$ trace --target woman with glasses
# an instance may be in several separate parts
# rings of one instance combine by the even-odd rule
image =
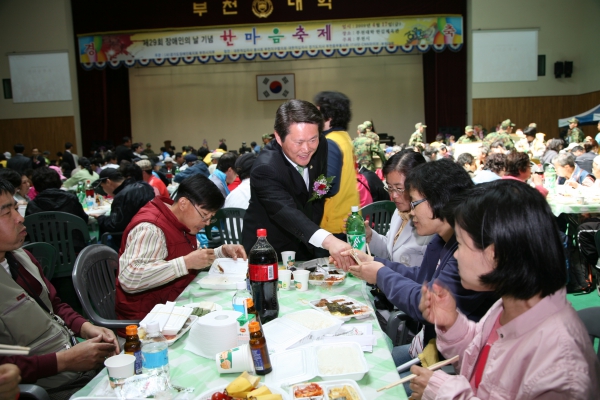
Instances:
[[[426,163],[424,157],[419,153],[409,150],[404,150],[388,159],[383,168],[390,200],[394,202],[397,210],[393,215],[390,224],[390,228],[386,235],[382,235],[370,228],[369,224],[365,222],[366,230],[366,240],[372,252],[379,257],[411,266],[420,265],[424,255],[427,245],[431,239],[431,235],[420,236],[416,231],[410,217],[410,198],[408,193],[405,189],[405,181],[408,174],[417,166]]]
[[[419,309],[419,305],[423,283],[438,280],[444,284],[456,298],[458,307],[467,318],[478,321],[495,301],[494,294],[468,290],[462,287],[456,261],[453,254],[457,247],[453,226],[451,202],[459,202],[464,200],[465,192],[474,185],[467,172],[460,166],[451,160],[446,159],[419,165],[408,174],[405,183],[405,190],[409,191],[412,221],[417,233],[422,236],[433,235],[432,241],[428,245],[422,263],[418,266],[411,267],[381,258],[369,256],[361,252],[357,252],[362,264],[349,267],[350,272],[369,283],[375,283],[384,293],[390,302],[413,319],[425,325],[410,344],[398,346],[393,349],[392,356],[397,366],[404,364],[417,356],[435,335],[435,327],[424,319]],[[406,384],[404,390],[411,391]]]
[[[565,285],[567,277],[563,247],[551,209],[539,192],[525,184],[514,180],[503,180],[480,185],[469,191],[464,201],[456,206],[454,227],[458,244],[455,254],[463,287],[482,293],[493,291],[501,297],[478,323],[468,320],[460,308],[458,296],[436,282],[432,287],[423,286],[420,307],[424,318],[435,324],[438,350],[446,357],[461,356],[456,366],[461,373],[454,375],[413,366],[412,371],[418,376],[411,381],[412,399],[425,399],[599,399],[600,366],[586,329],[566,297]]]

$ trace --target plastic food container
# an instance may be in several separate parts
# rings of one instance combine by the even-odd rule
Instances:
[[[282,386],[295,384],[308,381],[318,376],[325,381],[330,380],[334,380],[347,379],[357,381],[362,379],[368,371],[368,365],[361,348],[359,344],[351,342],[319,345],[310,347],[301,347],[277,353],[271,355],[271,362],[274,370],[266,376],[265,381],[266,385]],[[324,366],[319,364],[319,356],[321,349],[329,352],[336,351],[340,356],[336,358],[332,359],[332,363],[337,363],[339,367],[347,367],[347,359],[350,358],[356,360],[356,365],[352,372],[337,374],[329,374],[323,371]]]
[[[263,325],[263,330],[265,338],[268,344],[269,352],[274,353],[281,352],[293,347],[305,344],[311,342],[311,331],[303,326],[291,320],[282,318],[277,318]]]
[[[354,389],[353,393],[355,398],[346,397],[347,400],[366,400],[366,398],[356,382],[348,379],[341,380],[318,382],[312,382],[321,388],[323,392],[323,396],[300,397],[296,397],[295,393],[297,389],[302,389],[310,385],[306,383],[303,384],[293,385],[290,390],[289,395],[292,400],[331,400],[335,399],[331,395],[335,390],[339,390],[349,386]]]
[[[348,321],[353,317],[357,319],[362,319],[366,318],[373,313],[372,308],[352,298],[342,295],[338,295],[311,301],[309,303],[310,306],[316,310],[323,312],[343,321]],[[344,305],[352,310],[353,314],[350,315],[331,313],[326,305],[319,305],[324,300],[331,303],[335,302],[339,304]]]
[[[197,281],[203,289],[222,290],[236,290],[236,283],[245,280],[248,267],[248,263],[242,259],[235,260],[227,258],[217,258],[213,263],[207,275]]]
[[[311,272],[309,276],[309,283],[316,286],[320,286],[324,285],[335,286],[344,283],[346,278],[346,272],[340,269],[331,268],[333,269],[325,269],[329,273],[329,277],[325,277],[323,272],[316,270],[315,272]],[[320,277],[321,279],[316,279]]]
[[[177,335],[178,333],[183,327],[190,317],[193,309],[188,307],[172,306],[173,302],[167,302],[167,304],[157,304],[146,316],[140,323],[140,326],[146,328],[147,323],[157,320],[161,329],[162,334],[165,336],[170,336]]]
[[[312,309],[307,309],[283,315],[280,319],[288,320],[293,323],[301,325],[305,328],[310,330],[310,335],[312,340],[318,339],[327,334],[332,334],[338,331],[343,323],[343,321],[332,316]],[[316,330],[311,324],[322,319],[326,323],[330,323],[329,327],[324,327]],[[305,324],[298,322],[298,318],[307,322]]]

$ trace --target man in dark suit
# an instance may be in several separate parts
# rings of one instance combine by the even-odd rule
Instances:
[[[323,248],[329,251],[332,257],[341,265],[351,265],[350,260],[339,253],[351,248],[349,244],[336,238],[328,232],[319,228],[324,206],[324,197],[313,199],[313,184],[318,177],[327,173],[327,142],[321,134],[323,129],[323,118],[321,112],[311,103],[299,100],[290,100],[280,106],[277,111],[275,123],[275,139],[262,149],[254,164],[250,175],[251,189],[251,199],[244,218],[243,233],[243,244],[248,254],[256,240],[256,230],[262,228],[267,229],[269,243],[273,246],[278,254],[283,251],[296,251],[296,260],[309,260],[315,257],[314,252],[315,248]]]
[[[121,160],[126,160],[132,162],[134,155],[130,145],[132,145],[131,138],[127,136],[122,137],[122,144],[118,146],[115,150],[117,157],[117,161],[120,166]]]
[[[70,168],[68,168],[72,171],[77,168],[77,162],[76,155],[74,155],[71,151],[72,145],[73,147],[72,143],[68,142],[66,143],[65,144],[65,152],[64,152],[62,157],[63,159],[63,163],[68,163]]]
[[[16,154],[8,160],[7,164],[7,168],[10,168],[18,172],[19,174],[24,175],[25,171],[32,168],[32,162],[30,158],[23,155],[24,149],[25,149],[24,145],[20,144],[15,144],[13,148]]]

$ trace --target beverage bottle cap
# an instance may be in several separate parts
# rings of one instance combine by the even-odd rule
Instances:
[[[246,282],[242,281],[241,282],[237,282],[236,284],[236,288],[237,290],[241,290],[246,289]]]
[[[359,211],[359,207],[357,206],[351,206],[351,212],[353,212],[354,213]]]
[[[248,298],[247,300],[246,298],[246,304],[247,308],[250,308],[254,306],[253,300],[252,298]]]
[[[252,333],[256,332],[260,330],[260,326],[258,322],[256,321],[252,321],[254,322],[250,322],[249,327],[249,331]]]
[[[267,230],[265,229],[257,229],[257,237],[266,237],[267,235]]]
[[[152,334],[160,332],[160,328],[159,323],[158,321],[153,321],[149,323],[148,323],[146,327],[146,331],[148,334]]]
[[[137,335],[137,326],[135,325],[128,325],[126,328],[126,335],[128,336]]]

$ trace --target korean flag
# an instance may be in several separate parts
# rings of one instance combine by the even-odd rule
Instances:
[[[286,100],[295,98],[295,85],[294,74],[285,74],[283,75],[257,75],[257,97],[258,101],[275,100]]]

